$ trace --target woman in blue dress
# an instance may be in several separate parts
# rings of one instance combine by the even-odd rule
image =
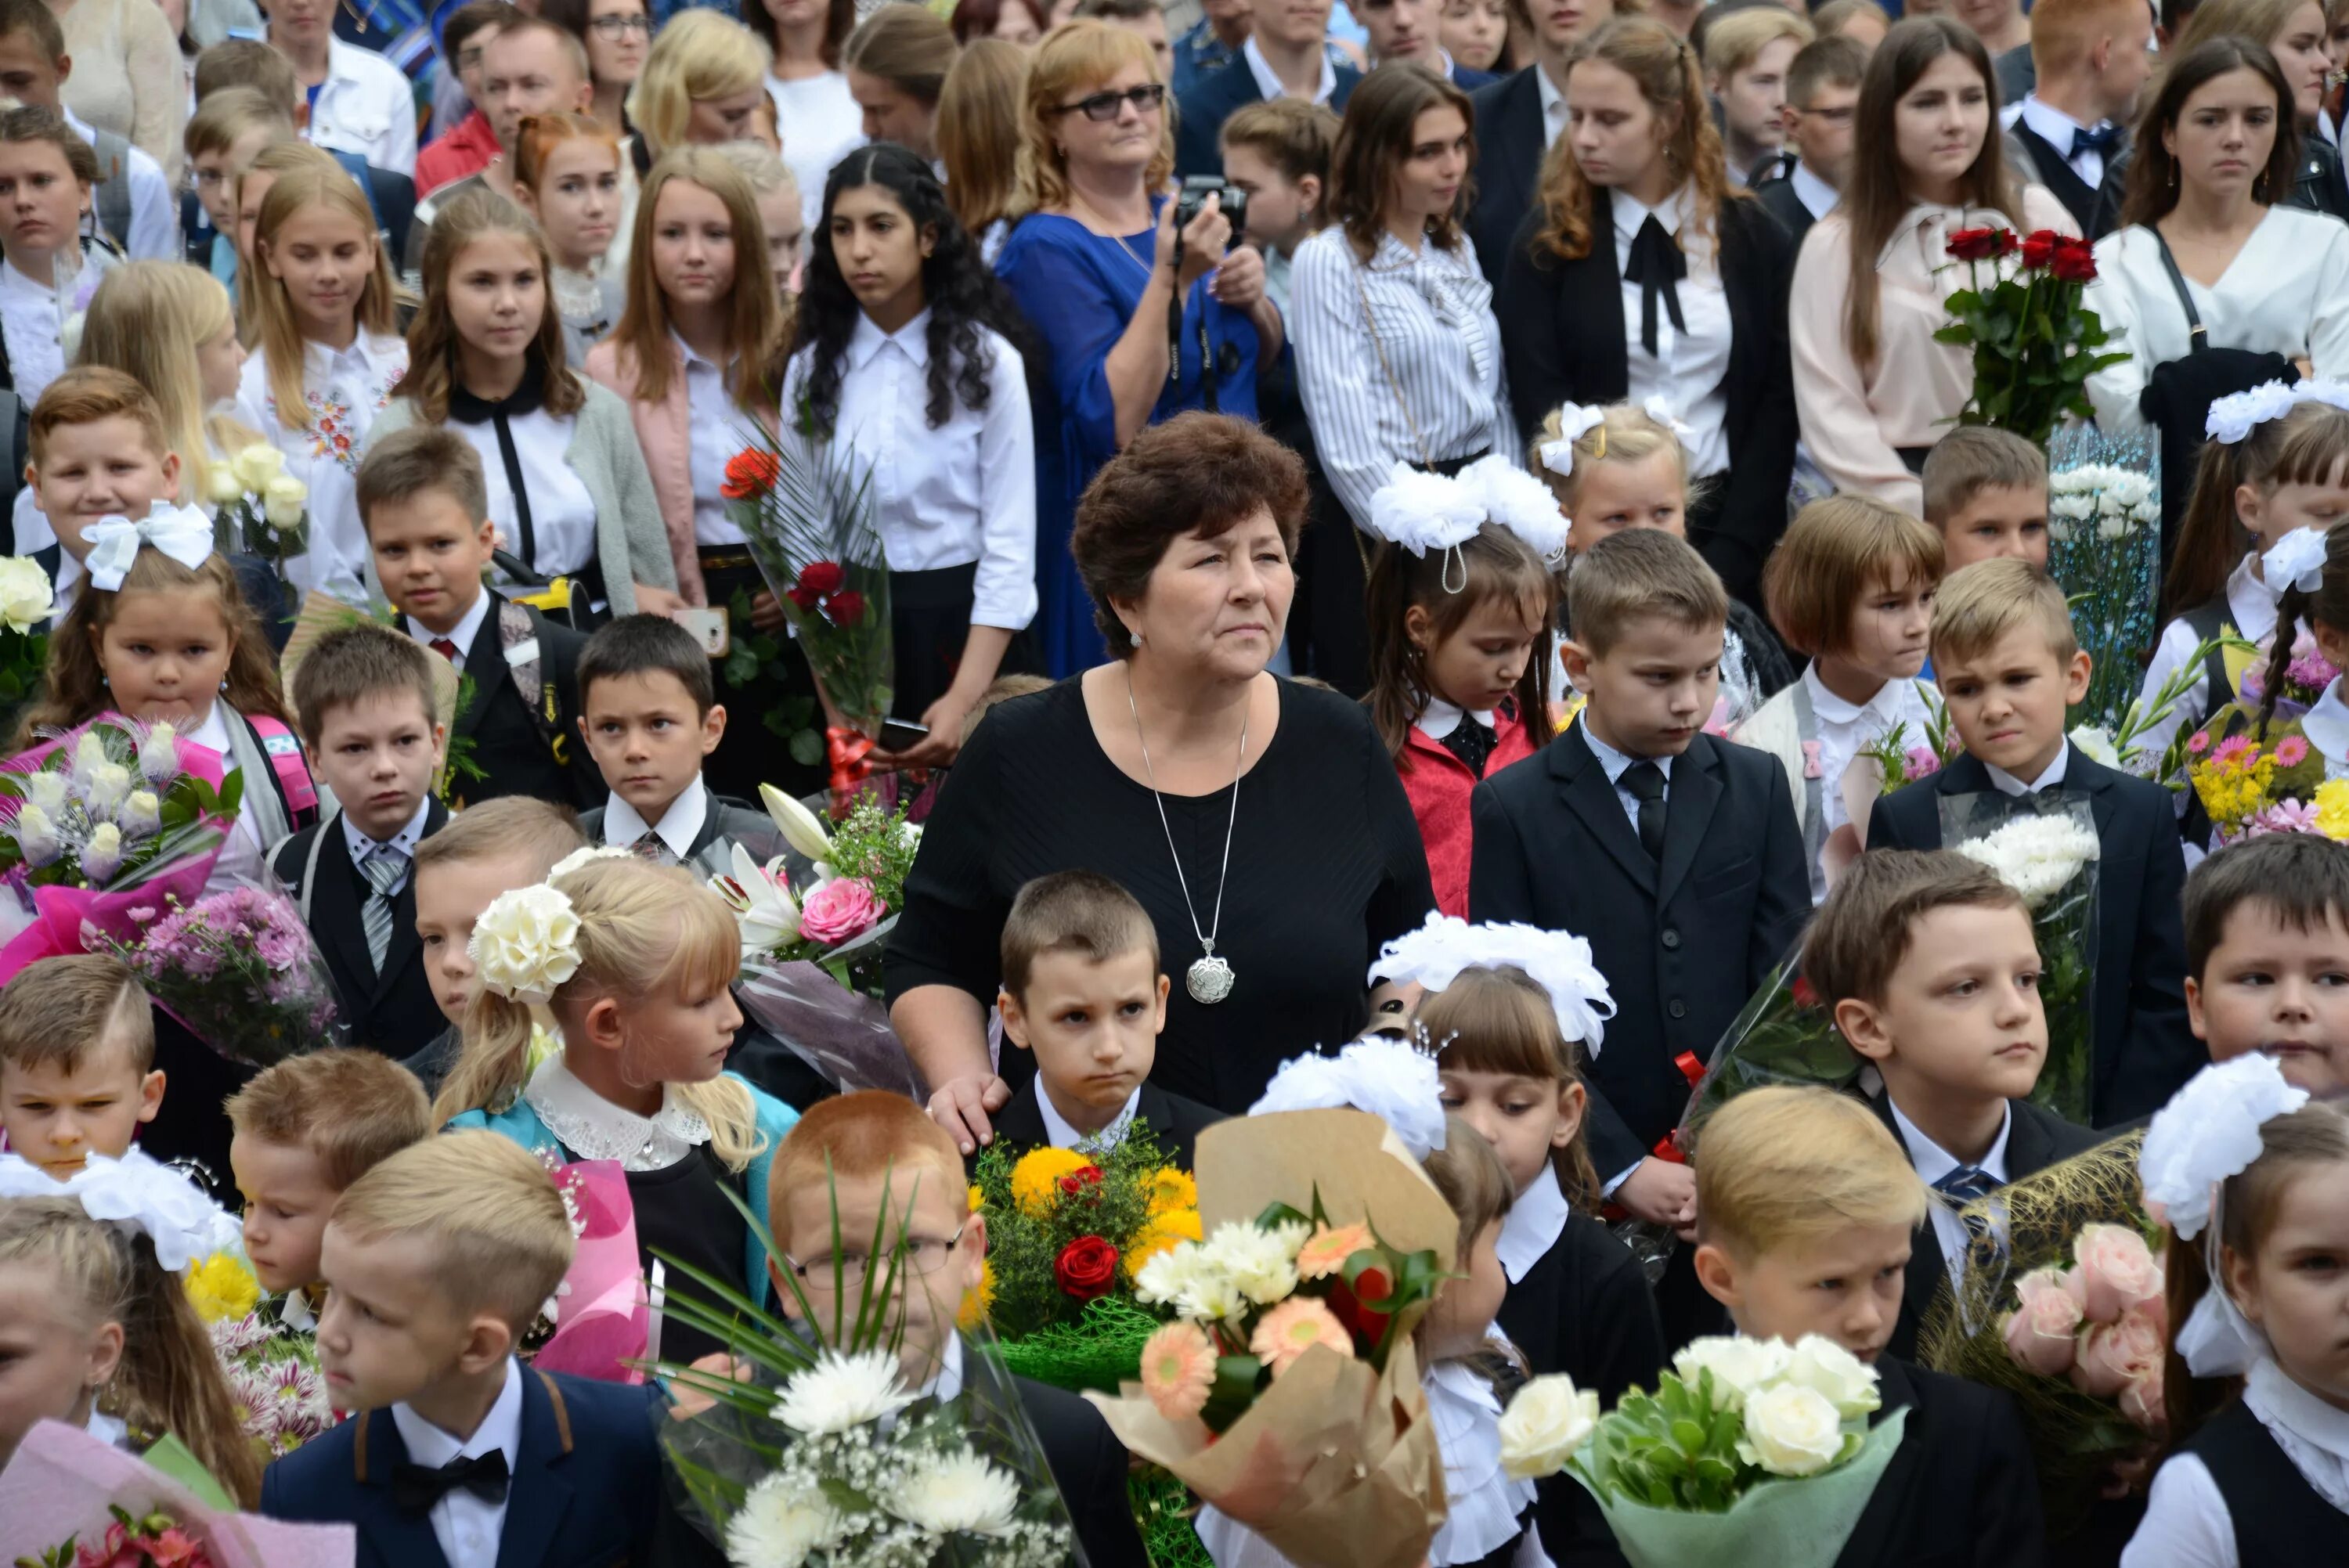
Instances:
[[[1030,155],[1022,218],[1008,238],[995,267],[1035,331],[1046,362],[1049,394],[1037,403],[1038,642],[1050,672],[1060,677],[1102,662],[1104,648],[1068,547],[1075,500],[1096,470],[1145,426],[1198,407],[1255,419],[1257,364],[1281,352],[1281,317],[1265,294],[1263,258],[1252,248],[1225,251],[1233,231],[1212,197],[1177,236],[1167,184],[1173,164],[1172,108],[1149,48],[1133,32],[1091,20],[1058,28],[1033,57],[1026,82],[1022,133]],[[1179,328],[1169,319],[1176,297],[1182,301]]]

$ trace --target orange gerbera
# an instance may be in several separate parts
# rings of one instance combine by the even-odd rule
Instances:
[[[1297,1258],[1298,1273],[1302,1279],[1319,1279],[1340,1274],[1349,1257],[1374,1244],[1367,1222],[1360,1222],[1334,1229],[1325,1223],[1301,1246]]]
[[[728,500],[742,500],[764,493],[773,486],[780,475],[780,460],[775,453],[766,449],[753,447],[740,452],[726,461],[720,490],[721,497]]]
[[[1275,1379],[1283,1375],[1297,1360],[1316,1345],[1324,1346],[1348,1359],[1354,1359],[1353,1341],[1345,1327],[1321,1300],[1309,1296],[1293,1296],[1268,1310],[1259,1321],[1250,1341],[1250,1350],[1268,1365]]]
[[[1173,1421],[1195,1417],[1204,1407],[1214,1384],[1217,1359],[1214,1346],[1204,1332],[1193,1323],[1179,1320],[1157,1330],[1143,1345],[1139,1363],[1143,1389],[1162,1416]]]

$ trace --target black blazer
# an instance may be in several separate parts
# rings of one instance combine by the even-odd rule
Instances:
[[[1900,1443],[1837,1561],[1837,1568],[2038,1568],[2048,1560],[2037,1479],[2021,1418],[2010,1395],[1885,1356],[1875,1362],[1882,1404],[1871,1425],[1900,1408],[1909,1410]]]
[[[2005,1154],[2008,1180],[2020,1180],[2100,1144],[2105,1135],[2075,1126],[2026,1100],[2010,1099],[2012,1117]],[[1947,1276],[1946,1258],[1941,1251],[1937,1232],[1930,1216],[1915,1229],[1899,1316],[1884,1354],[1907,1360],[1914,1358],[1921,1324]],[[1887,1092],[1869,1102],[1906,1153]]]
[[[1164,1156],[1185,1171],[1195,1167],[1195,1141],[1200,1131],[1227,1118],[1224,1114],[1204,1104],[1162,1089],[1145,1081],[1140,1086],[1136,1117],[1146,1123]],[[1039,1104],[1040,1080],[1031,1078],[993,1119],[996,1142],[1016,1154],[1050,1142]]]
[[[2072,168],[2063,150],[2033,130],[2027,122],[2019,119],[2008,132],[2009,147],[2022,150],[2020,174],[2046,187],[2063,203],[2089,240],[2100,239],[2119,226],[2119,213],[2124,193],[2126,136],[2106,157],[2103,182],[2093,189]]]
[[[578,809],[601,805],[608,793],[581,736],[576,665],[586,637],[527,606],[538,648],[542,680],[553,684],[555,709],[552,717],[532,711],[508,664],[500,622],[506,599],[485,588],[492,603],[464,655],[464,674],[472,683],[472,696],[459,712],[450,732],[451,744],[470,739],[471,761],[482,774],[460,779],[451,788],[460,806],[505,796],[531,796]]]
[[[1497,291],[1502,284],[1512,243],[1534,201],[1546,152],[1545,124],[1535,65],[1507,76],[1471,94],[1477,153],[1473,173],[1474,205],[1467,214],[1464,225],[1486,279]]]
[[[1785,772],[1769,755],[1700,734],[1671,768],[1661,867],[1644,851],[1615,789],[1584,736],[1584,721],[1575,723],[1540,752],[1485,779],[1473,792],[1472,921],[1522,921],[1588,937],[1595,965],[1608,978],[1618,1010],[1590,1070],[1590,1150],[1602,1181],[1627,1171],[1679,1124],[1692,1088],[1674,1059],[1685,1054],[1705,1063],[1729,1024],[1793,944],[1811,913],[1808,877]]]
[[[315,885],[310,891],[310,928],[326,961],[353,1045],[368,1047],[399,1060],[415,1053],[447,1027],[428,974],[415,922],[415,876],[413,868],[394,899],[393,925],[380,976],[371,964],[361,912],[368,888],[353,862],[338,814],[291,836],[274,851],[273,872],[298,901],[312,841],[320,834]],[[449,811],[436,799],[429,803],[423,835],[428,838],[448,823]]]
[[[779,854],[785,854],[790,862],[788,869],[795,878],[804,876],[811,868],[805,859],[790,851],[768,814],[744,801],[710,790],[703,821],[688,849],[687,859],[717,866],[710,851],[739,842],[762,863]],[[591,844],[600,846],[606,842],[604,825],[607,804],[600,804],[580,813],[580,827]]]
[[[1787,525],[1786,501],[1798,436],[1787,325],[1795,245],[1787,232],[1759,203],[1739,196],[1722,204],[1719,269],[1732,319],[1733,340],[1724,384],[1730,461],[1723,506],[1712,537],[1692,538],[1734,597],[1757,602],[1762,562]],[[1509,387],[1522,438],[1530,440],[1547,415],[1566,401],[1603,406],[1628,397],[1627,339],[1637,326],[1625,319],[1609,191],[1593,189],[1590,252],[1579,260],[1563,260],[1537,242],[1541,209],[1530,208],[1512,241],[1495,306],[1506,349]]]
[[[1012,1380],[1043,1450],[1046,1461],[1066,1503],[1087,1568],[1149,1568],[1149,1561],[1128,1502],[1125,1484],[1130,1458],[1100,1413],[1082,1398],[1049,1385],[1017,1377]],[[965,1342],[966,1374],[981,1359],[978,1349]]]
[[[2284,205],[2319,211],[2349,221],[2349,187],[2344,187],[2341,157],[2337,150],[2320,134],[2311,134],[2302,138],[2301,166],[2293,191],[2284,199]]]
[[[1763,208],[1776,219],[1791,238],[1795,253],[1798,254],[1803,240],[1816,220],[1796,192],[1790,177],[1774,180],[1756,187],[1754,193]],[[1791,266],[1786,280],[1791,289]]]
[[[2188,1027],[2181,987],[2186,966],[2180,910],[2185,870],[2172,799],[2162,787],[2106,767],[2072,747],[2064,789],[2089,797],[2101,846],[2097,875],[2096,945],[2093,966],[2094,1122],[2101,1128],[2158,1109],[2208,1059]],[[1963,754],[1940,772],[1878,800],[1868,823],[1868,848],[1940,848],[1940,801],[1944,797],[1992,791],[1993,787],[1982,763]]]
[[[1255,76],[1244,58],[1236,57],[1229,67],[1203,76],[1181,96],[1177,107],[1174,174],[1180,177],[1221,175],[1223,168],[1219,139],[1220,128],[1235,110],[1264,100]],[[1328,102],[1330,108],[1341,113],[1353,88],[1361,79],[1361,73],[1343,65],[1335,67],[1335,88]]]

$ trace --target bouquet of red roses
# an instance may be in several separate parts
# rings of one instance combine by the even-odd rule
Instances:
[[[2084,383],[2096,371],[2127,357],[2125,352],[2098,352],[2111,340],[2097,315],[2082,304],[2084,286],[2097,275],[2091,243],[2044,229],[2021,237],[2005,228],[1985,227],[1952,232],[1946,242],[1952,262],[1967,265],[1970,286],[1953,293],[1946,302],[1952,319],[1935,333],[1938,341],[1967,346],[1973,352],[1974,387],[1958,422],[2008,429],[2043,447],[2064,416],[2093,417]]]

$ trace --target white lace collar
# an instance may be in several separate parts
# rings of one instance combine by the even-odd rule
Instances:
[[[648,1119],[611,1103],[572,1074],[559,1053],[547,1057],[533,1074],[523,1097],[552,1134],[579,1160],[616,1160],[630,1172],[657,1171],[676,1165],[711,1137],[707,1121],[678,1101],[674,1086],[664,1086],[663,1105]]]
[[[1504,1220],[1495,1250],[1511,1285],[1519,1283],[1530,1270],[1559,1241],[1571,1209],[1552,1171],[1547,1169],[1529,1188],[1516,1196]]]
[[[1430,1367],[1422,1378],[1444,1462],[1447,1516],[1430,1546],[1429,1562],[1437,1564],[1475,1563],[1520,1534],[1519,1516],[1535,1502],[1536,1490],[1530,1481],[1512,1481],[1502,1470],[1497,1424],[1503,1407],[1490,1381],[1462,1361],[1442,1361]]]

